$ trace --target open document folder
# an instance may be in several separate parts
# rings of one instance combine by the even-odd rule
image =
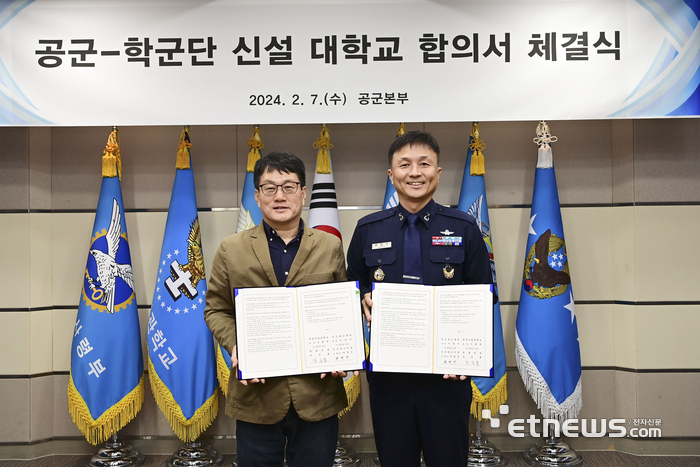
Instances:
[[[370,342],[369,371],[450,374],[489,377],[493,372],[493,286],[488,284],[433,286],[414,284],[374,283],[372,295],[373,301]]]
[[[325,284],[294,287],[268,287],[235,289],[235,299],[238,365],[238,378],[243,379],[260,378],[363,369],[365,364],[362,315],[358,282],[337,282]]]

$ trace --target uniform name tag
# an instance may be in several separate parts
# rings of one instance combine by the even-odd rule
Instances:
[[[432,236],[432,245],[434,246],[438,245],[439,246],[462,246],[462,236]]]
[[[392,243],[390,242],[384,242],[380,243],[373,243],[372,246],[372,250],[383,249],[391,248]]]

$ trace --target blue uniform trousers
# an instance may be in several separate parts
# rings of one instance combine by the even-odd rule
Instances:
[[[368,372],[367,376],[370,390],[370,399],[376,445],[382,467],[418,467],[421,449],[427,467],[463,467],[467,464],[469,441],[469,412],[471,401],[471,380],[460,381],[444,380],[442,375]]]

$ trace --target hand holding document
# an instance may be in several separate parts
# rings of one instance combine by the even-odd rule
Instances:
[[[493,366],[493,317],[492,306],[493,294],[491,285],[466,285],[432,286],[409,284],[375,283],[372,295],[372,310],[370,346],[370,371],[448,374],[478,376],[490,376]]]
[[[364,365],[364,346],[359,289],[357,282],[339,282],[326,284],[296,287],[274,287],[235,289],[235,298],[238,357],[239,362],[238,373],[240,379],[249,379],[315,373],[331,373],[336,371],[362,369]]]

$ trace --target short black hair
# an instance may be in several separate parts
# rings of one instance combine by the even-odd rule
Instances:
[[[298,176],[301,187],[306,187],[305,165],[302,160],[293,154],[288,152],[282,152],[276,151],[269,154],[256,161],[254,168],[254,183],[256,191],[259,188],[261,175],[268,171],[278,171],[282,173],[292,173]]]
[[[440,149],[437,141],[431,134],[420,131],[411,131],[395,138],[390,147],[388,153],[389,168],[391,166],[394,153],[395,153],[407,146],[426,146],[435,152],[437,156],[437,161],[439,164],[440,153]]]

